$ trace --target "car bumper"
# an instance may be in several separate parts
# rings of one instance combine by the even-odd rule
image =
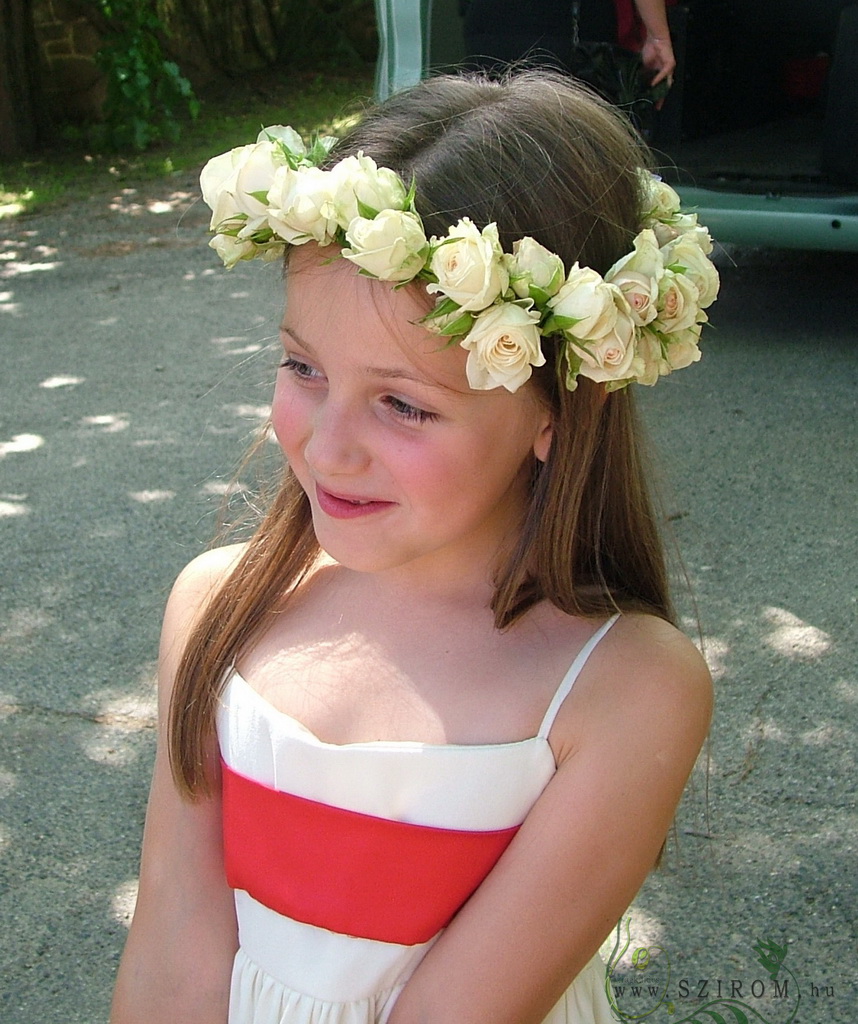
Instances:
[[[701,223],[706,224],[714,238],[720,242],[768,247],[849,251],[858,251],[858,193],[824,197],[802,197],[773,194],[757,195],[682,186],[676,188],[681,197],[683,208],[697,211]]]

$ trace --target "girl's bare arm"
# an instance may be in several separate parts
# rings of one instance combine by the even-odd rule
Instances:
[[[665,623],[644,616],[626,616],[597,648],[562,711],[551,737],[560,767],[505,854],[420,965],[395,1005],[389,1024],[540,1024],[628,907],[654,862],[707,731],[711,710],[711,683],[706,666],[691,642]]]
[[[223,863],[219,794],[191,802],[179,795],[173,781],[168,760],[166,730],[173,679],[188,631],[217,582],[235,559],[235,549],[220,549],[193,561],[179,577],[167,605],[159,661],[159,723],[158,744],[144,832],[137,905],[118,974],[111,1016],[112,1024],[226,1024],[232,959],[238,945],[232,892],[225,883]]]

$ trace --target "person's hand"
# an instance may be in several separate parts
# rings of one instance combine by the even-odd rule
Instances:
[[[644,68],[654,73],[650,83],[650,87],[654,86],[663,81],[667,82],[668,86],[672,85],[673,75],[676,65],[676,61],[670,39],[669,37],[656,37],[648,34],[641,51],[641,58]]]

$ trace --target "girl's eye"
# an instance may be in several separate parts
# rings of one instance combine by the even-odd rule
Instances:
[[[438,419],[438,414],[421,409],[410,404],[392,395],[387,395],[384,400],[391,410],[399,417],[407,421],[418,423],[430,422]]]
[[[291,356],[287,356],[280,365],[281,368],[285,369],[296,377],[305,380],[315,380],[321,376],[315,368]]]

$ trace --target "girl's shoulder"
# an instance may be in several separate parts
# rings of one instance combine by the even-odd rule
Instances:
[[[185,645],[187,639],[209,602],[237,565],[245,549],[246,544],[234,544],[205,551],[187,564],[176,579],[166,606],[162,631],[161,650],[162,659],[174,660]]]
[[[605,678],[611,681],[604,689],[605,699],[620,700],[626,705],[644,703],[651,705],[653,715],[679,705],[690,710],[696,707],[708,718],[711,710],[712,684],[708,667],[701,652],[688,636],[675,626],[655,615],[627,612],[621,616],[609,634],[609,641],[605,649]]]
[[[196,557],[183,568],[176,580],[173,590],[174,595],[192,599],[196,596],[203,600],[214,592],[228,577],[240,560],[247,546],[244,542],[208,549]]]
[[[656,615],[636,612],[621,613],[610,633],[612,643],[607,646],[615,657],[630,662],[636,670],[679,671],[684,674],[691,670],[695,676],[701,673],[708,677],[708,669],[697,645],[683,632],[671,623]]]
[[[655,614],[627,611],[616,614],[612,624],[596,644],[587,662],[589,683],[602,692],[620,696],[628,689],[640,690],[667,678],[678,678],[685,681],[689,689],[709,689],[711,681],[706,663],[697,645],[683,632],[671,623]],[[581,622],[589,623],[586,628],[591,636],[599,630],[601,620],[582,620],[551,608],[557,630],[545,629],[544,636],[547,643],[555,643],[562,647],[572,638],[574,644],[579,644]]]
[[[197,613],[201,612],[238,564],[246,548],[246,544],[233,544],[208,550],[199,555],[184,567],[174,583],[168,603],[168,612],[173,611],[183,617],[188,616],[195,619]]]
[[[655,737],[666,723],[684,732],[692,744],[705,736],[711,718],[713,701],[712,681],[706,661],[692,640],[672,624],[654,615],[624,612],[594,649],[571,695],[557,717],[557,737],[568,754],[590,739],[598,741],[608,732],[618,738],[642,730]]]

